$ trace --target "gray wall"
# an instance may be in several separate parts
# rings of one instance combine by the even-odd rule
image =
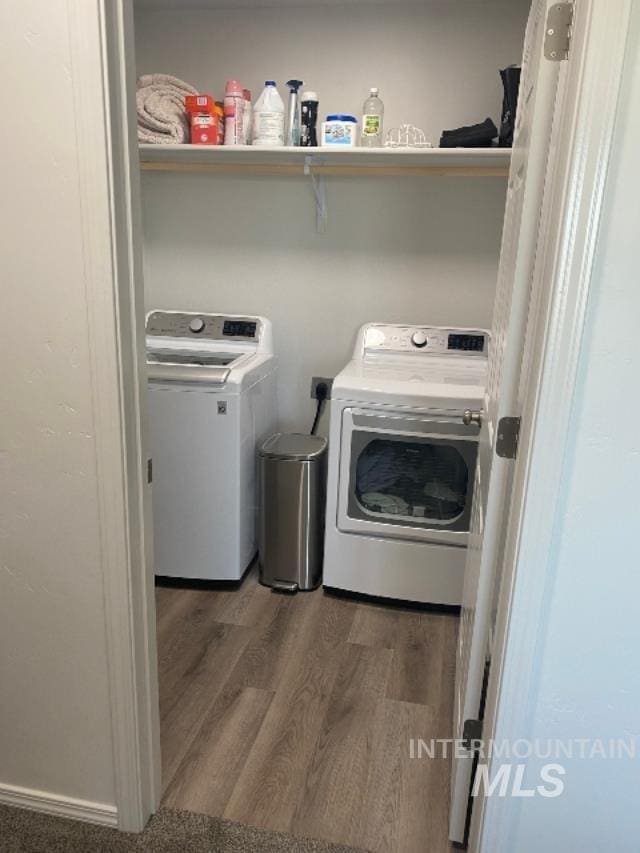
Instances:
[[[487,326],[491,317],[507,181],[493,178],[365,179],[328,179],[328,234],[316,234],[312,187],[302,178],[224,177],[201,174],[145,173],[142,184],[145,239],[145,283],[148,307],[259,313],[272,319],[280,365],[279,402],[283,429],[307,429],[313,412],[308,390],[311,375],[334,375],[349,359],[357,329],[364,321],[378,321]],[[160,71],[176,74],[205,91],[221,94],[227,76],[236,75],[258,95],[266,76],[282,82],[297,74],[320,93],[322,111],[359,111],[369,85],[379,85],[386,105],[386,127],[408,120],[422,127],[436,144],[442,129],[501,115],[501,89],[497,69],[520,59],[528,2],[461,3],[317,8],[278,8],[171,12],[139,10],[136,17],[138,73]]]

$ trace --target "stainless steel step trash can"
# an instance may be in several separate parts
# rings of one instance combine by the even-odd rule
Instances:
[[[310,590],[321,584],[324,530],[327,439],[315,435],[279,433],[267,439],[260,451],[259,565],[261,582],[266,585],[287,591]]]

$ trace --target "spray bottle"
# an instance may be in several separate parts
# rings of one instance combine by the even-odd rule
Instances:
[[[243,134],[243,116],[244,110],[243,87],[235,80],[231,80],[226,83],[224,102],[225,129],[224,142],[224,146],[243,144],[244,139]]]
[[[298,104],[299,97],[298,92],[303,83],[301,80],[289,80],[286,85],[289,87],[289,107],[287,125],[285,137],[285,145],[292,146],[298,146],[300,142],[300,118]]]

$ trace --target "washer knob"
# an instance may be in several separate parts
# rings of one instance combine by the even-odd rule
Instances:
[[[417,331],[412,334],[411,339],[414,346],[418,348],[423,348],[427,346],[428,340],[427,336],[423,332]]]
[[[203,319],[198,317],[191,319],[189,326],[190,330],[195,333],[199,333],[203,331],[205,327],[205,323]]]

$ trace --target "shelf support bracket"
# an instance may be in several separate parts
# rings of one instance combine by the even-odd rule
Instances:
[[[313,163],[313,156],[306,156],[304,163],[304,175],[311,177],[312,187],[314,193],[316,209],[316,227],[317,233],[322,234],[326,233],[327,225],[326,181],[324,177],[315,175],[312,169]]]

